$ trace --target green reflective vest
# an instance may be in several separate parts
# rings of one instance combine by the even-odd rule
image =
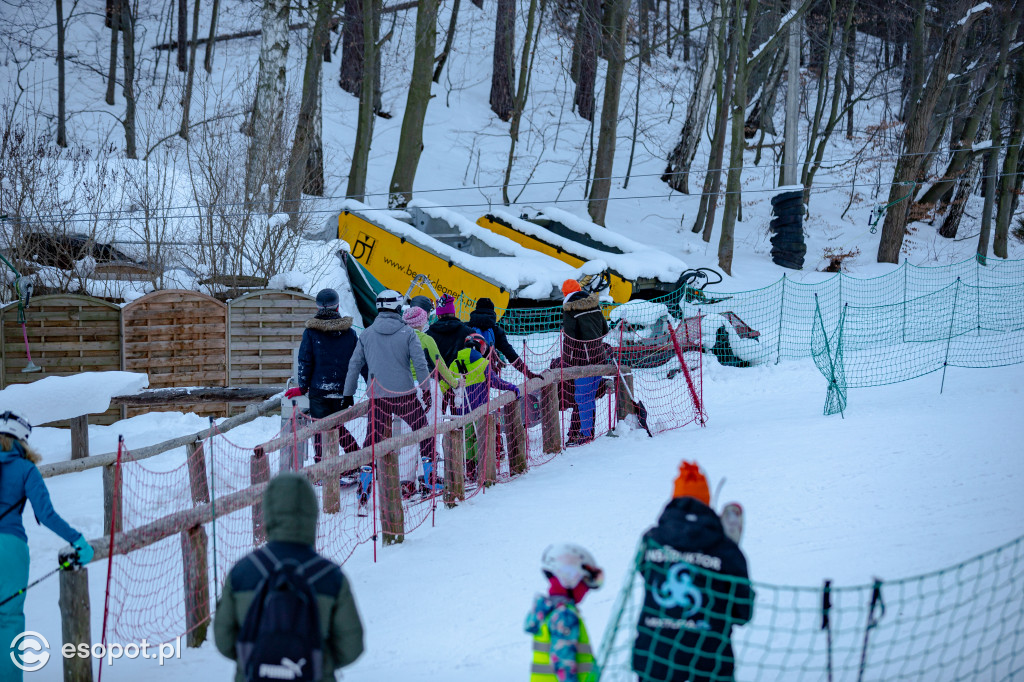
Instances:
[[[548,623],[550,619],[550,613],[533,639],[533,655],[530,682],[558,682],[550,659],[551,635]],[[579,617],[580,634],[576,649],[577,674],[580,682],[591,682],[595,679],[594,672],[594,657],[585,625],[575,605],[566,605]]]

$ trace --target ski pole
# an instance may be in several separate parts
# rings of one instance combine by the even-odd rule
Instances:
[[[72,560],[67,560],[59,564],[56,569],[39,578],[0,602],[0,606],[2,606],[28,591],[30,589],[59,572],[63,570],[67,570],[71,568],[75,565],[76,561]]]

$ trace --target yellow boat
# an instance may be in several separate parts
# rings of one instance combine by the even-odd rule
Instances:
[[[338,238],[347,242],[352,256],[386,287],[403,293],[416,275],[425,275],[439,294],[449,294],[459,300],[461,310],[468,314],[481,296],[491,298],[499,315],[509,308],[535,308],[562,304],[561,283],[568,278],[578,279],[588,270],[532,250],[477,225],[457,213],[420,201],[412,202],[405,212],[375,209],[354,201],[345,201],[338,217]]]
[[[651,299],[677,290],[680,285],[680,277],[687,267],[684,262],[670,255],[634,241],[603,227],[556,208],[546,208],[533,219],[518,218],[504,211],[496,210],[478,219],[477,224],[522,246],[547,255],[578,268],[589,262],[588,271],[594,269],[594,264],[603,261],[609,280],[609,293],[614,301],[620,303],[635,299]]]

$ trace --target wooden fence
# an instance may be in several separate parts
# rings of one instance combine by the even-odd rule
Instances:
[[[293,353],[299,344],[305,321],[317,311],[312,296],[280,289],[249,293],[227,304],[195,291],[171,290],[154,292],[122,307],[98,299],[74,294],[34,297],[25,312],[29,348],[34,362],[42,368],[41,372],[21,373],[27,362],[16,302],[0,309],[0,388],[16,383],[27,383],[49,376],[65,376],[87,371],[127,370],[148,373],[151,388],[245,385],[284,385],[291,373]],[[175,408],[222,416],[230,407],[225,404],[186,405],[176,402]],[[121,416],[160,408],[149,406],[142,408],[127,408],[124,415],[113,409],[93,422],[109,423]]]

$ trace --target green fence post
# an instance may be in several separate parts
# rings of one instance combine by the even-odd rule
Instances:
[[[904,275],[903,299],[902,314],[902,342],[906,343],[906,319],[908,292],[908,285],[907,281],[908,277],[907,270],[908,272],[908,266],[905,260],[903,265]]]
[[[781,358],[781,343],[783,322],[783,318],[785,303],[785,291],[786,275],[784,272],[782,279],[782,291],[780,299],[780,306],[778,330],[777,355],[776,364],[778,364]]]
[[[954,300],[949,331],[947,337],[947,345],[943,367],[942,380],[940,386],[940,394],[942,394],[944,387],[944,383],[946,372],[946,368],[948,365],[948,359],[949,351],[953,334],[958,297],[961,278],[958,276],[956,283],[956,287],[954,295]]]

